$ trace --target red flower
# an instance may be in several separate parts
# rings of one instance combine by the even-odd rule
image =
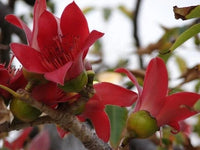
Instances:
[[[16,69],[15,68],[11,68],[11,65],[12,61],[11,59],[9,66],[7,67],[3,66],[5,65],[0,64],[0,84],[6,86],[15,91],[19,89],[20,88],[24,88],[26,86],[27,82],[24,77],[21,69],[20,69],[16,71]],[[1,96],[6,100],[7,100],[11,97],[10,93],[9,93],[6,91],[2,89],[0,89],[0,96]]]
[[[87,54],[89,47],[99,38],[104,34],[94,30],[90,34],[89,32],[88,25],[86,19],[81,11],[77,5],[73,2],[66,7],[63,12],[60,19],[54,16],[54,15],[46,10],[46,0],[36,0],[34,7],[34,11],[33,30],[32,32],[20,19],[13,15],[6,16],[6,20],[21,28],[25,31],[29,45],[25,45],[16,43],[11,43],[11,48],[16,56],[25,68],[30,72],[38,73],[43,74],[46,79],[54,82],[63,85],[65,81],[73,79],[80,75],[85,70],[84,65],[84,60]]]
[[[110,134],[110,122],[108,117],[104,110],[106,105],[115,105],[124,107],[131,106],[137,99],[137,95],[136,93],[116,85],[110,83],[102,82],[104,83],[99,83],[94,85],[95,93],[93,97],[86,103],[85,109],[81,117],[86,118],[84,119],[89,118],[92,122],[96,132],[99,137],[106,142],[109,140]]]
[[[12,142],[11,143],[6,140],[4,140],[4,145],[5,147],[10,149],[11,150],[18,150],[23,148],[24,146],[25,141],[27,140],[29,135],[31,132],[33,128],[31,127],[27,127],[29,128],[24,129],[21,134],[16,138],[18,139],[16,139]]]
[[[47,105],[52,107],[57,106],[58,102],[59,103],[65,102],[72,99],[77,98],[78,94],[74,95],[70,93],[67,93],[62,90],[58,87],[56,83],[52,82],[48,82],[48,83],[38,85],[33,88],[31,94],[36,100],[41,102]]]
[[[165,65],[162,59],[158,58],[156,58],[151,60],[147,68],[144,83],[143,89],[141,88],[136,80],[136,78],[127,70],[123,68],[117,69],[116,71],[121,73],[125,73],[136,86],[138,90],[138,99],[135,106],[134,111],[135,112],[142,110],[149,112],[151,116],[155,118],[157,122],[157,126],[160,127],[164,125],[169,125],[176,129],[177,131],[180,129],[179,125],[179,121],[183,120],[191,116],[196,114],[198,112],[192,111],[188,108],[194,107],[192,106],[200,99],[200,95],[195,93],[189,92],[182,92],[174,94],[167,96],[168,92],[168,79],[167,70]]]

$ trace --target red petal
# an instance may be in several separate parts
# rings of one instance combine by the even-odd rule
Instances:
[[[88,113],[86,117],[90,119],[91,120],[97,134],[99,138],[101,138],[104,142],[108,142],[108,141],[110,137],[110,123],[109,119],[107,115],[104,111],[96,111],[92,113]]]
[[[45,84],[41,84],[37,86],[32,89],[32,95],[34,99],[35,97],[35,99],[48,105],[55,104],[56,98],[57,88],[57,84],[52,82],[49,82]]]
[[[84,50],[83,58],[83,60],[86,56],[88,52],[89,47],[93,44],[95,44],[93,43],[104,35],[104,33],[99,32],[95,30],[93,30],[89,35],[86,40],[83,46],[83,52]]]
[[[41,132],[35,137],[34,138],[30,144],[28,150],[49,150],[50,146],[50,139],[48,131],[45,131],[45,130]]]
[[[56,47],[52,44],[56,44],[55,39],[58,38],[58,29],[57,22],[54,16],[50,12],[46,11],[44,11],[44,12],[40,17],[38,21],[39,21],[38,24],[38,37],[37,35],[38,44],[42,52],[42,49],[47,47],[47,48],[52,46]]]
[[[58,126],[57,125],[57,130],[58,134],[61,138],[65,138],[63,137],[69,132],[67,132]]]
[[[37,0],[35,1],[34,10],[34,14],[33,27],[33,31],[32,40],[31,47],[36,48],[34,49],[39,50],[37,41],[38,29],[38,21],[40,16],[46,9],[46,0]]]
[[[138,103],[139,109],[144,110],[145,110],[151,113],[152,116],[156,116],[156,115],[160,110],[162,107],[164,103],[164,99],[163,98],[167,95],[168,87],[168,76],[167,72],[166,67],[162,59],[158,58],[156,58],[151,60],[147,68],[147,69],[144,82],[143,91],[140,100],[139,99],[140,103],[139,105]]]
[[[94,87],[96,91],[96,95],[98,95],[100,103],[102,103],[102,105],[110,105],[127,106],[131,106],[137,99],[137,94],[134,92],[124,88],[110,83],[103,82],[101,83],[95,84]]]
[[[77,3],[73,2],[67,6],[64,10],[61,17],[60,24],[61,30],[63,34],[64,38],[66,36],[68,36],[72,38],[78,38],[79,42],[80,43],[77,43],[80,49],[83,45],[83,44],[87,38],[89,34],[88,24],[87,23],[86,19],[84,15],[80,9],[76,4]]]
[[[0,79],[0,84],[7,85],[11,77],[10,76],[8,72],[5,68],[0,68],[0,77],[1,81]]]
[[[39,52],[32,48],[26,45],[16,43],[12,43],[10,46],[14,54],[20,62],[28,71],[38,73],[44,73],[46,70],[41,63],[40,54]]]
[[[22,70],[18,70],[14,76],[10,79],[9,86],[10,88],[16,91],[17,90],[21,88],[25,88],[26,84],[27,86],[27,81],[24,76]]]
[[[31,44],[32,36],[31,38],[32,34],[32,33],[28,26],[20,19],[14,15],[7,15],[5,18],[7,21],[24,30],[25,33],[29,44]]]
[[[67,71],[68,71],[72,64],[72,62],[68,62],[68,63],[61,67],[56,70],[55,70],[51,72],[46,72],[44,75],[44,77],[48,80],[59,84],[64,85],[64,82]]]
[[[195,114],[196,114],[196,112],[189,109],[200,99],[200,95],[195,93],[186,92],[182,92],[180,93],[174,94],[167,97],[166,96],[165,103],[157,116],[155,116],[157,120],[159,126],[161,126],[167,124],[172,124],[172,123],[180,121],[185,119]]]
[[[4,143],[6,147],[7,147],[13,150],[19,149],[23,148],[24,143],[27,139],[27,138],[32,130],[34,128],[30,127],[27,127],[29,128],[24,129],[21,134],[16,140],[11,143],[7,142],[9,141],[5,141],[5,143]]]
[[[125,73],[133,83],[136,87],[138,91],[139,95],[139,97],[140,95],[141,97],[142,89],[138,82],[137,81],[137,80],[133,74],[128,70],[124,68],[119,68],[114,71],[121,73]]]

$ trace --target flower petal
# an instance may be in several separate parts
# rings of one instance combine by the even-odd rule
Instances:
[[[84,51],[83,58],[83,60],[86,56],[88,52],[89,47],[93,44],[95,43],[95,41],[102,37],[104,34],[104,33],[99,32],[95,30],[93,30],[89,35],[86,40],[83,46],[83,49],[82,50]]]
[[[114,71],[121,73],[125,73],[133,83],[136,87],[138,91],[139,95],[140,97],[142,93],[142,88],[141,87],[137,81],[137,80],[133,74],[128,70],[124,68],[119,68]]]
[[[28,150],[49,150],[50,148],[50,136],[47,130],[44,130],[39,133],[39,134],[35,136],[28,147]]]
[[[107,115],[104,111],[96,111],[92,113],[87,113],[86,119],[87,118],[89,118],[91,121],[99,138],[101,138],[104,142],[108,142],[108,141],[110,137],[110,123],[109,119]]]
[[[130,106],[136,101],[138,96],[137,95],[135,92],[129,90],[124,88],[117,85],[112,84],[112,83],[103,82],[101,83],[95,84],[94,87],[96,91],[96,95],[98,95],[100,103],[102,103],[102,105],[111,105],[126,106]]]
[[[41,84],[37,86],[36,86],[33,88],[31,93],[33,97],[34,98],[39,101],[45,104],[50,105],[56,104],[57,88],[57,84],[53,82],[49,82],[45,84]]]
[[[19,18],[14,15],[7,15],[5,18],[7,21],[24,30],[25,33],[27,38],[28,44],[31,44],[32,34],[32,33],[28,26]]]
[[[161,126],[167,124],[176,124],[173,122],[177,122],[185,119],[197,113],[197,112],[191,110],[191,107],[200,99],[200,95],[195,93],[185,92],[180,92],[182,93],[177,93],[166,97],[165,102],[162,108],[157,116],[155,116],[157,120],[159,126]]]
[[[54,16],[50,12],[46,11],[44,11],[40,17],[38,21],[38,37],[37,35],[38,44],[42,52],[43,47],[44,48],[52,47],[55,48],[55,45],[52,44],[56,44],[55,40],[56,40],[57,37],[58,39],[58,27],[57,22]],[[49,52],[51,50],[50,48]]]
[[[152,116],[156,116],[156,115],[160,110],[161,109],[163,104],[164,104],[164,100],[163,98],[167,95],[168,87],[168,76],[166,67],[163,60],[157,57],[151,60],[147,68],[144,82],[143,91],[140,100],[140,104],[138,104],[138,109],[143,110],[145,110],[151,113]]]
[[[29,128],[24,129],[17,139],[15,140],[11,143],[9,143],[9,142],[5,140],[4,142],[4,146],[6,147],[14,150],[15,149],[19,149],[23,148],[24,143],[27,139],[27,138],[32,130],[34,128],[30,127],[27,127]]]
[[[63,34],[64,38],[65,36],[69,37],[66,39],[73,38],[71,39],[78,38],[78,43],[77,43],[79,48],[81,48],[83,44],[87,38],[89,34],[88,24],[87,23],[86,19],[84,15],[80,9],[76,4],[77,3],[73,2],[67,6],[64,10],[61,17],[60,24],[61,30]]]
[[[39,18],[41,15],[46,9],[46,0],[36,0],[35,3],[34,7],[34,11],[33,15],[34,13],[33,26],[33,31],[32,40],[31,47],[36,48],[34,49],[39,50],[38,43],[37,43],[38,27],[38,22]]]
[[[28,71],[38,73],[44,73],[46,70],[41,63],[40,54],[39,52],[32,48],[26,45],[16,43],[12,43],[10,46],[14,54],[20,62]]]
[[[64,80],[67,72],[71,66],[72,64],[71,60],[70,62],[67,63],[63,66],[59,68],[58,69],[51,72],[46,72],[44,75],[44,77],[48,80],[59,84],[64,85]]]

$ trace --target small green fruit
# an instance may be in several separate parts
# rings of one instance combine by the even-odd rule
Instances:
[[[157,131],[159,130],[159,126],[158,128],[156,119],[151,116],[148,111],[140,110],[142,111],[138,111],[133,113],[132,112],[127,121],[127,130],[130,137],[137,138],[146,138],[152,135]]]
[[[80,92],[84,87],[87,83],[88,81],[88,79],[86,71],[83,71],[80,75],[73,79],[66,81],[65,80],[64,86],[60,86],[60,88],[64,90],[66,92]]]
[[[37,109],[20,100],[16,98],[15,98],[11,101],[10,105],[10,109],[14,116],[20,120],[24,122],[30,122],[36,119],[40,116],[41,112]]]

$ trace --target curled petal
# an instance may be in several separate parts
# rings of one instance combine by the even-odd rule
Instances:
[[[174,122],[167,124],[170,125],[172,127],[174,128],[170,131],[174,134],[177,134],[180,130],[180,126],[178,122]]]
[[[139,109],[148,111],[150,112],[152,116],[156,116],[162,107],[164,103],[164,98],[166,97],[168,90],[168,76],[166,67],[163,60],[157,57],[151,60],[147,68],[144,82],[143,91],[140,100]]]
[[[64,82],[67,71],[68,71],[72,64],[71,60],[70,62],[67,63],[63,66],[51,72],[46,72],[44,75],[44,77],[48,80],[59,84],[64,85]]]
[[[83,56],[83,60],[85,58],[88,52],[89,47],[93,44],[95,44],[93,43],[104,35],[104,33],[99,32],[95,30],[93,30],[89,35],[86,40],[83,46],[82,52],[83,51],[84,52]]]
[[[137,95],[135,92],[129,90],[114,84],[105,82],[100,83],[96,84],[95,83],[94,87],[96,91],[96,93],[99,97],[99,100],[101,104],[105,106],[106,105],[111,105],[126,106],[130,106],[136,101],[138,96]]]
[[[5,18],[7,21],[24,30],[25,33],[29,44],[31,44],[32,37],[32,33],[28,26],[20,19],[14,15],[7,15]]]
[[[140,97],[142,93],[142,88],[141,87],[137,81],[137,80],[133,74],[128,70],[124,68],[119,68],[114,71],[121,73],[125,73],[133,83],[136,87],[138,91],[139,95]]]
[[[191,109],[196,102],[200,99],[200,95],[195,93],[185,92],[180,92],[182,93],[177,93],[166,97],[165,102],[162,108],[157,116],[155,116],[157,120],[159,126],[161,126],[167,124],[171,125],[177,122],[185,119],[197,113],[197,112]]]
[[[32,48],[26,45],[16,43],[12,43],[10,46],[14,54],[20,62],[28,71],[38,73],[44,73],[46,70],[41,63],[40,54],[39,52]]]

